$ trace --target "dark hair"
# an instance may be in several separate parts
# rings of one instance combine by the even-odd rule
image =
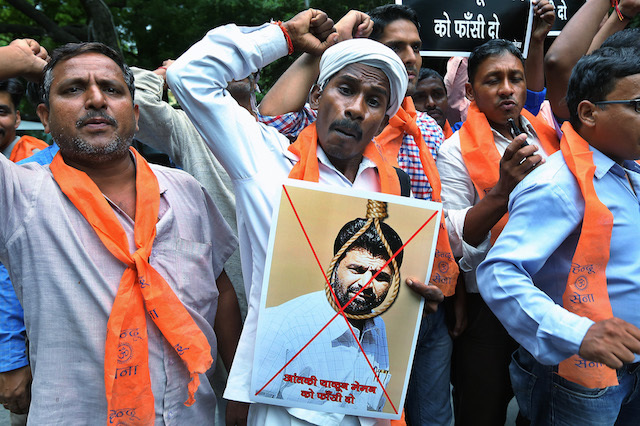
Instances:
[[[369,38],[374,40],[379,41],[387,25],[398,20],[403,19],[411,21],[419,31],[420,29],[420,24],[416,12],[408,6],[396,4],[387,4],[375,8],[368,12],[367,13],[374,22],[373,30]]]
[[[600,47],[606,47],[621,48],[628,47],[633,48],[640,49],[640,28],[628,28],[621,31],[615,33],[610,36],[604,41]]]
[[[640,74],[640,57],[638,53],[638,49],[603,47],[581,58],[573,69],[568,85],[566,100],[570,115],[570,122],[576,130],[582,126],[577,113],[578,104],[584,100],[595,102],[605,100],[606,96],[615,88],[618,80],[631,75]]]
[[[356,248],[361,248],[370,252],[373,256],[382,258],[387,260],[391,257],[384,246],[380,237],[377,233],[375,227],[371,226],[359,237],[353,242],[336,263],[337,266],[345,256],[347,252]],[[367,221],[366,219],[358,218],[349,222],[342,227],[337,236],[334,243],[334,255],[341,249],[344,244],[364,226]],[[403,243],[400,237],[395,230],[385,223],[381,221],[380,225],[382,232],[390,247],[394,254],[402,247]],[[395,258],[399,268],[401,266],[403,258],[402,250]]]
[[[473,84],[475,76],[480,65],[489,57],[502,55],[508,53],[514,55],[517,59],[518,57],[524,68],[525,62],[521,52],[512,42],[502,39],[492,39],[474,49],[468,59],[468,71],[469,83]]]
[[[440,81],[445,89],[445,94],[446,92],[446,86],[442,75],[436,71],[430,68],[421,68],[418,77],[418,82],[428,78],[434,78]]]
[[[7,92],[10,96],[15,110],[19,110],[19,105],[25,92],[23,84],[16,78],[10,78],[12,79],[0,80],[0,92]]]
[[[49,97],[51,85],[53,81],[53,68],[60,62],[85,53],[99,53],[111,59],[119,66],[122,71],[124,80],[128,88],[131,95],[132,103],[134,96],[134,77],[132,72],[124,62],[120,54],[112,48],[102,43],[96,42],[86,42],[82,43],[69,43],[55,49],[51,54],[51,61],[45,66],[41,92],[41,97],[46,106],[49,107]]]

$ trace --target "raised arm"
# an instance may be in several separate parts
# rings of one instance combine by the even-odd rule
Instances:
[[[532,91],[539,92],[543,91],[545,86],[544,65],[544,42],[549,32],[555,21],[555,10],[554,5],[545,0],[533,0],[534,6],[534,15],[533,28],[527,58],[525,62],[525,75],[527,83],[527,89]]]
[[[597,33],[588,49],[588,53],[590,53],[594,50],[600,47],[601,44],[611,35],[626,28],[632,18],[633,19],[640,11],[640,0],[628,0],[619,3],[620,10],[623,15],[622,21],[616,13],[612,13]]]
[[[271,89],[266,94],[259,106],[260,114],[267,116],[276,116],[299,111],[304,107],[310,90],[318,79],[320,56],[305,53],[298,58],[285,72]],[[335,33],[329,34],[329,42],[333,43],[356,37],[366,37],[370,34],[373,27],[373,21],[363,12],[352,10],[345,15],[335,26]]]
[[[265,158],[273,157],[272,148],[263,144],[256,144],[255,140],[274,140],[274,131],[256,122],[253,116],[224,91],[228,81],[240,80],[288,53],[288,45],[282,29],[277,25],[266,24],[259,27],[251,28],[228,25],[214,29],[172,64],[167,73],[169,85],[201,135],[233,179],[247,178],[255,175]],[[311,20],[327,14],[310,8],[281,25],[289,35],[294,49],[315,54],[323,52],[331,43],[327,40],[322,42],[310,32]],[[281,145],[288,144],[288,140],[282,136]]]
[[[587,51],[595,35],[598,31],[600,23],[610,8],[610,0],[588,0],[569,21],[549,49],[544,59],[544,70],[547,77],[547,96],[551,104],[554,113],[558,118],[568,119],[569,114],[565,100],[567,86],[573,67],[577,62]]]

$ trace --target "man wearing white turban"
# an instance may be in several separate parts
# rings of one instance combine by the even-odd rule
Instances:
[[[322,12],[310,8],[284,23],[267,24],[254,28],[242,28],[229,25],[212,30],[173,64],[168,71],[169,85],[206,142],[230,175],[235,187],[243,273],[249,301],[248,313],[224,395],[230,402],[227,407],[227,423],[244,424],[249,397],[257,321],[267,244],[273,209],[284,179],[288,177],[318,182],[327,185],[399,194],[401,187],[399,173],[382,159],[371,139],[385,127],[389,117],[395,114],[406,90],[407,74],[397,55],[379,43],[343,42],[328,50],[337,40],[332,21]],[[295,50],[319,54],[327,49],[322,89],[319,85],[311,92],[311,105],[319,111],[316,125],[309,126],[293,145],[274,129],[260,124],[225,91],[226,82],[240,79]],[[253,404],[249,416],[249,423],[300,424],[387,424],[389,420],[360,419],[344,415]],[[435,294],[432,287],[413,281],[406,284],[426,298],[431,309],[441,300],[441,294]]]

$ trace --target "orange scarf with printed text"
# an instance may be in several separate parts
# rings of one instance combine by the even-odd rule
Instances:
[[[567,121],[562,127],[563,137],[561,141],[561,150],[568,167],[576,178],[585,202],[584,215],[580,235],[572,261],[566,288],[563,297],[563,307],[569,311],[597,322],[613,317],[607,286],[606,269],[610,254],[609,250],[613,225],[613,215],[599,199],[595,190],[593,181],[596,168],[593,162],[593,154],[589,149],[589,145],[573,128]],[[588,388],[602,388],[618,385],[616,371],[603,364],[585,360],[577,354],[559,363],[558,372],[564,378]]]
[[[397,162],[397,157],[405,133],[412,136],[418,148],[422,167],[432,189],[432,201],[441,203],[441,184],[435,161],[423,138],[422,133],[416,121],[417,114],[411,97],[406,97],[397,114],[389,120],[389,124],[375,140],[381,148],[384,155],[389,161]],[[444,215],[442,213],[436,248],[436,252],[430,282],[442,290],[445,296],[450,296],[454,294],[459,270],[457,263],[452,253],[445,223]]]
[[[35,150],[39,151],[48,148],[49,145],[45,142],[41,140],[31,136],[25,135],[20,138],[17,143],[14,147],[9,158],[10,161],[14,162],[18,162],[29,157],[33,155]]]
[[[156,234],[160,197],[159,185],[156,177],[144,158],[131,148],[136,164],[136,207],[134,233],[136,252],[130,253],[127,235],[105,197],[87,174],[66,164],[59,153],[54,158],[50,166],[54,178],[62,191],[90,224],[102,242],[112,255],[127,266],[122,276],[108,321],[105,347],[104,376],[108,409],[108,423],[121,422],[131,425],[149,425],[155,422],[154,398],[152,393],[148,362],[148,351],[146,313],[152,319],[170,345],[174,348],[188,369],[190,376],[188,387],[189,398],[184,404],[190,407],[195,401],[195,393],[200,383],[199,374],[206,373],[213,361],[209,343],[184,306],[164,279],[148,262]]]
[[[491,127],[485,116],[478,108],[475,102],[472,102],[468,110],[467,119],[459,131],[462,157],[471,179],[481,200],[496,185],[499,179],[500,161],[502,157],[497,149]],[[532,125],[536,132],[541,147],[548,156],[560,149],[558,137],[554,129],[549,126],[542,120],[537,118],[524,109],[520,112]],[[508,212],[494,226],[491,231],[491,244],[493,244],[508,221]]]

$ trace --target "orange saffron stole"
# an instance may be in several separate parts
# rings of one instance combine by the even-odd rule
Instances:
[[[454,132],[453,131],[447,119],[445,122],[445,127],[443,128],[444,138],[447,139],[451,136],[452,136]]]
[[[596,322],[613,317],[607,288],[606,269],[610,253],[609,249],[613,224],[613,215],[605,205],[599,200],[593,184],[595,168],[588,143],[577,133],[568,121],[562,127],[563,135],[561,142],[561,150],[568,167],[576,178],[585,202],[584,216],[579,239],[572,261],[572,267],[569,273],[566,289],[563,295],[563,307],[569,311],[589,318]],[[601,388],[618,385],[616,371],[603,364],[586,361],[576,354],[560,363],[558,373],[566,379],[589,388]],[[586,290],[590,294],[583,294]],[[588,270],[588,274],[583,273]]]
[[[499,167],[501,156],[495,144],[491,128],[485,116],[477,107],[476,103],[472,102],[468,110],[467,119],[459,131],[461,149],[463,160],[478,194],[481,200],[499,181]],[[520,112],[532,125],[536,132],[542,149],[549,155],[559,150],[559,142],[556,132],[542,120],[537,118],[524,109]],[[508,221],[508,212],[494,226],[491,231],[491,244],[493,244]]]
[[[209,343],[184,306],[164,279],[148,262],[155,237],[160,199],[158,181],[145,159],[131,148],[136,162],[136,212],[134,232],[136,251],[130,254],[127,236],[111,207],[95,183],[83,172],[67,165],[58,152],[50,166],[54,178],[62,191],[89,223],[110,253],[127,266],[122,276],[107,325],[104,374],[109,417],[124,417],[128,425],[151,425],[155,419],[154,401],[149,374],[146,312],[178,354],[188,369],[191,381],[188,385],[189,398],[184,404],[190,407],[195,401],[195,393],[200,383],[199,374],[206,373],[213,361]]]
[[[49,145],[45,142],[41,140],[30,136],[26,135],[22,136],[14,147],[9,158],[10,161],[14,162],[18,162],[29,157],[34,154],[34,150],[42,150],[48,148]]]
[[[289,146],[288,150],[300,158],[289,174],[289,178],[314,182],[319,182],[319,170],[317,154],[318,139],[315,122],[305,128],[299,135],[295,142]],[[363,155],[373,161],[377,168],[380,179],[381,187],[381,192],[396,195],[400,195],[400,185],[397,173],[391,164],[386,161],[373,143],[369,143],[366,147]]]
[[[422,133],[416,121],[417,114],[411,97],[406,97],[401,107],[396,115],[390,119],[389,124],[377,138],[376,140],[386,158],[397,163],[397,157],[405,133],[412,136],[419,150],[420,160],[425,174],[432,188],[432,201],[441,203],[441,184],[435,161],[422,137]],[[444,214],[442,214],[436,247],[436,253],[431,275],[430,282],[442,290],[445,296],[450,296],[454,294],[459,270],[457,263],[452,253],[445,223]]]

